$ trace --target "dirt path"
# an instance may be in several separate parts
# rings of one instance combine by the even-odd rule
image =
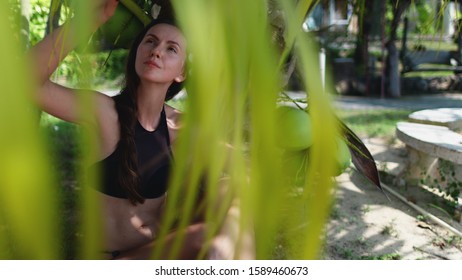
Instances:
[[[336,203],[327,228],[327,234],[325,254],[325,259],[462,259],[462,238],[436,224],[407,205],[391,194],[388,194],[389,199],[379,190],[367,181],[363,176],[353,170],[338,177],[338,187],[336,191]],[[398,187],[391,184],[386,184],[390,187],[432,214],[440,218],[458,230],[462,232],[462,225],[449,217],[442,209],[434,206],[442,199],[419,187]],[[383,139],[370,139],[365,142],[377,161],[388,162],[389,166],[379,164],[383,169],[390,170],[390,166],[396,167],[406,159],[406,152],[401,143],[389,144]]]

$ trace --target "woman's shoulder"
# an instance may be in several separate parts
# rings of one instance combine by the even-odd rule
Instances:
[[[181,117],[183,114],[183,112],[167,104],[165,104],[165,111],[167,120],[171,122],[173,124],[177,126],[179,126],[180,121]]]
[[[169,131],[171,140],[173,141],[176,137],[177,132],[181,129],[182,125],[181,124],[181,118],[183,114],[181,111],[167,104],[165,104],[165,112]]]

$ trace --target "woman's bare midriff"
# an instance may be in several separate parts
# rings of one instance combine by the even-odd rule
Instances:
[[[105,243],[104,246],[104,251],[123,251],[133,249],[149,243],[154,240],[159,228],[160,219],[163,210],[166,197],[164,196],[153,199],[146,199],[144,203],[135,205],[131,204],[128,199],[113,197],[97,192],[101,199],[103,223],[104,223],[104,233],[103,238]]]

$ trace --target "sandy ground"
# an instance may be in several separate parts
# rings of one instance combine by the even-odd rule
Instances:
[[[336,203],[327,227],[327,233],[325,255],[326,259],[456,259],[462,260],[462,237],[437,224],[398,199],[390,193],[385,195],[360,174],[352,169],[337,178],[338,185],[335,195]],[[385,184],[406,198],[425,210],[436,216],[462,233],[462,224],[449,217],[448,214],[434,206],[441,199],[423,188],[415,186],[405,186],[401,184]],[[406,160],[406,150],[403,144],[398,141],[391,144],[387,140],[379,139],[368,139],[364,141],[377,161],[380,168],[392,174],[391,169],[403,167]]]

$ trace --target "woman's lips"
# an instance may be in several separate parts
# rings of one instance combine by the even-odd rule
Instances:
[[[162,68],[158,65],[160,64],[158,64],[154,61],[148,60],[150,61],[146,61],[144,64],[151,67]]]

